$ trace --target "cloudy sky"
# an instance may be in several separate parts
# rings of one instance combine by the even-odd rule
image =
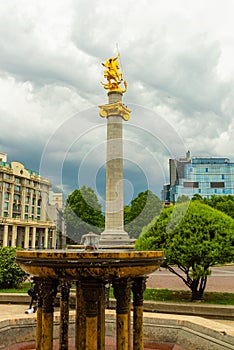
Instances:
[[[1,0],[0,5],[0,117],[1,124],[0,151],[7,153],[9,161],[21,161],[28,168],[39,170],[42,175],[47,177],[66,194],[83,185],[91,186],[102,196],[104,192],[106,120],[99,117],[98,105],[107,103],[106,91],[99,82],[104,80],[102,62],[117,54],[117,42],[121,57],[121,67],[129,87],[123,98],[124,102],[132,111],[130,122],[124,122],[124,154],[126,202],[130,201],[136,193],[149,188],[159,195],[163,184],[168,181],[168,158],[183,156],[188,149],[193,156],[224,156],[234,160],[233,147],[234,115],[234,2],[230,0],[141,0],[137,1],[51,0]]]

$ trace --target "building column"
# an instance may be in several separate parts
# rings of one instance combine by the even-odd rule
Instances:
[[[114,295],[116,299],[117,303],[116,310],[117,310],[116,321],[116,327],[117,345],[116,350],[129,350],[130,346],[129,342],[130,336],[129,322],[130,315],[129,310],[130,296],[132,283],[130,279],[126,278],[122,278],[117,280],[114,280],[113,284],[114,290]]]
[[[27,249],[29,248],[29,234],[30,228],[29,226],[25,226],[24,241],[24,248]]]
[[[144,348],[144,342],[143,321],[143,300],[144,300],[143,296],[146,286],[146,281],[147,277],[143,276],[137,278],[134,278],[132,289],[133,295],[133,346],[133,350],[143,350]]]
[[[34,225],[32,228],[32,248],[35,249],[36,239],[36,228]]]
[[[60,332],[59,349],[62,350],[68,350],[68,338],[69,318],[69,297],[70,289],[71,285],[69,281],[61,280],[60,283],[60,311]]]
[[[4,227],[3,240],[3,244],[4,248],[6,246],[8,246],[8,225],[5,224]]]
[[[56,249],[56,230],[54,227],[52,230],[52,249]]]
[[[42,295],[43,299],[42,312],[42,329],[41,346],[40,350],[53,350],[53,323],[54,303],[54,299],[56,295],[57,287],[57,283],[53,280],[48,279],[43,281],[42,286]]]
[[[44,248],[47,249],[48,249],[48,239],[49,235],[48,232],[48,228],[45,228],[45,233],[44,244]]]
[[[12,238],[11,245],[12,247],[16,247],[17,232],[17,227],[16,225],[12,225]]]

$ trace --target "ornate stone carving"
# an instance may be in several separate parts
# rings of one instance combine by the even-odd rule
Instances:
[[[130,117],[131,110],[124,106],[120,100],[119,102],[103,105],[101,105],[99,106],[100,110],[99,115],[104,118],[108,118],[110,116],[120,116],[126,121],[127,121],[131,118]]]

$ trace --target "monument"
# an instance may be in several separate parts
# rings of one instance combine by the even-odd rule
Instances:
[[[54,299],[59,288],[60,294],[59,350],[105,350],[105,285],[112,285],[116,302],[116,350],[129,350],[133,343],[133,350],[143,350],[144,346],[143,329],[143,295],[146,285],[147,275],[158,269],[163,259],[163,251],[136,251],[114,248],[132,247],[132,241],[124,230],[123,223],[123,162],[122,139],[122,120],[129,120],[130,110],[122,104],[122,94],[126,91],[127,85],[125,81],[123,90],[120,85],[123,79],[118,66],[118,57],[108,59],[104,65],[106,69],[104,75],[107,79],[107,83],[102,85],[108,90],[109,104],[100,106],[100,115],[107,118],[106,212],[105,231],[101,234],[100,249],[90,243],[94,234],[87,234],[88,242],[83,249],[17,251],[16,262],[35,279],[38,302],[35,346],[37,350],[55,350],[54,333]],[[76,286],[75,335],[74,345],[69,346],[69,297],[72,284]],[[133,326],[131,327],[131,292],[133,296]],[[111,249],[102,249],[106,247]]]
[[[127,82],[123,79],[123,75],[119,70],[120,68],[118,63],[119,53],[116,57],[107,59],[105,63],[102,63],[105,68],[103,77],[107,79],[107,82],[102,84],[104,88],[108,90],[108,104],[100,105],[100,116],[107,119],[107,137],[106,160],[106,197],[105,220],[105,230],[101,234],[99,246],[105,248],[114,247],[133,246],[134,240],[130,239],[128,234],[124,229],[124,200],[123,177],[123,139],[122,122],[129,120],[131,111],[122,102],[123,93],[127,91]],[[123,89],[121,86],[123,84]]]

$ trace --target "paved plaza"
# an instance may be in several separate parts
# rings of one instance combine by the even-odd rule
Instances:
[[[206,289],[206,291],[217,292],[229,292],[234,293],[234,264],[230,265],[216,267],[212,267],[212,274],[208,278]],[[180,278],[175,275],[164,268],[161,268],[149,276],[147,283],[148,288],[170,289],[177,290],[188,290],[188,287],[184,284]]]

